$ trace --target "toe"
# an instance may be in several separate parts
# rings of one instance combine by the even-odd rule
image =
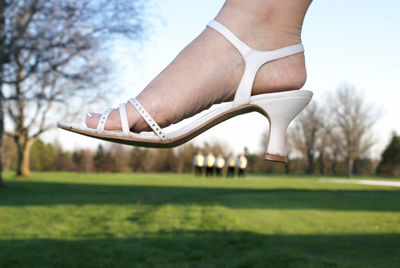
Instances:
[[[101,116],[101,114],[95,113],[88,113],[85,120],[86,126],[89,128],[96,129],[100,118]]]
[[[119,117],[119,113],[118,109],[116,109],[111,112],[108,117],[105,125],[104,130],[121,130],[121,125]],[[103,114],[95,113],[88,113],[85,120],[86,125],[88,128],[97,129],[99,121],[102,115]]]

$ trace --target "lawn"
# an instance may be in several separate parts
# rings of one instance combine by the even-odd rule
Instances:
[[[191,175],[167,174],[90,174],[68,173],[34,173],[30,179],[13,178],[12,173],[5,173],[8,189],[0,191],[0,267],[216,267],[398,267],[400,263],[400,188],[345,184],[321,181],[317,178],[274,176],[249,176],[245,180],[213,179],[198,178]]]

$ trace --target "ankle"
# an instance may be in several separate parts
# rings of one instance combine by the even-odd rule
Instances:
[[[237,36],[251,47],[258,50],[270,50],[292,45],[297,43],[301,43],[301,32],[304,16],[308,5],[302,6],[292,2],[303,2],[297,1],[255,0],[244,1],[232,0],[228,0],[215,19],[220,22],[237,35]]]

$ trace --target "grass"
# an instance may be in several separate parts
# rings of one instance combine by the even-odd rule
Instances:
[[[207,179],[181,174],[90,174],[68,173],[34,173],[30,179],[13,178],[12,173],[5,173],[8,189],[0,191],[0,267],[213,267],[394,267],[400,264],[400,188],[321,182],[316,177],[259,176],[249,177],[245,180]]]

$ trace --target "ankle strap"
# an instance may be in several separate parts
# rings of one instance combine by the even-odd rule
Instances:
[[[207,25],[208,27],[212,28],[218,32],[228,40],[239,52],[243,57],[244,58],[246,58],[248,54],[253,50],[242,41],[239,38],[223,25],[218,22],[214,20],[211,20]]]
[[[218,32],[232,44],[237,49],[244,59],[245,64],[245,68],[243,76],[236,91],[233,106],[238,107],[249,103],[252,89],[255,77],[258,70],[262,65],[268,62],[302,52],[305,50],[302,44],[297,44],[274,50],[268,51],[261,51],[255,50],[248,46],[229,30],[225,26],[214,20],[207,24],[208,27],[212,28]]]

